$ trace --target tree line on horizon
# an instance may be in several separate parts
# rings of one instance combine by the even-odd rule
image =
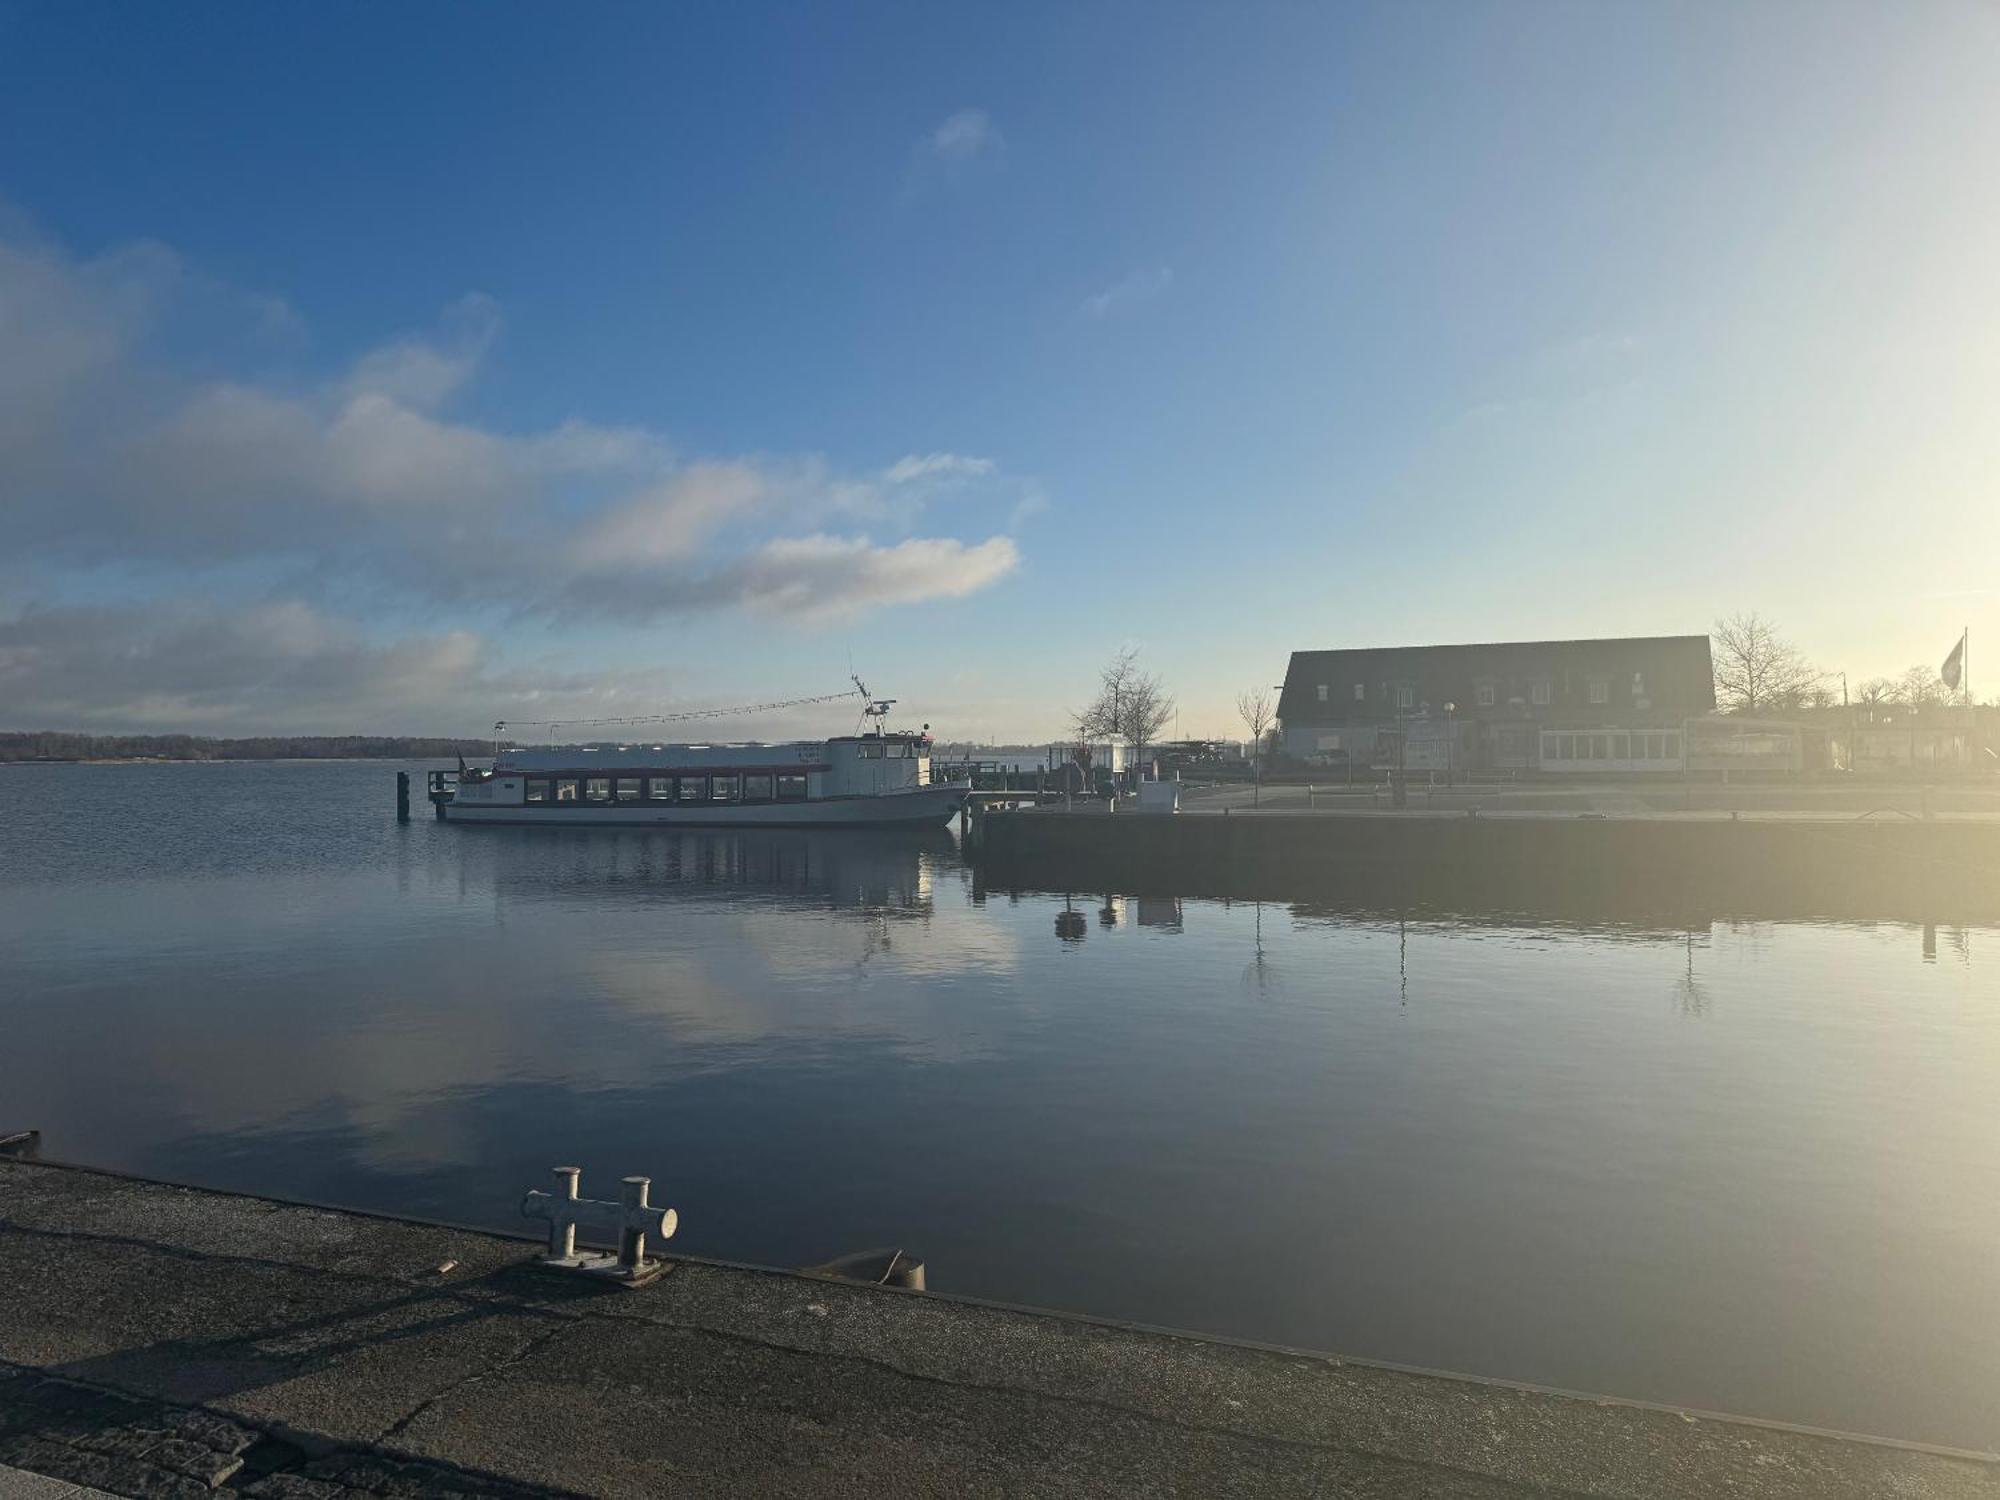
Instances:
[[[178,761],[222,761],[292,759],[452,759],[459,755],[491,754],[492,740],[397,736],[260,736],[226,738],[172,734],[103,735],[56,731],[0,732],[0,762],[155,759]]]

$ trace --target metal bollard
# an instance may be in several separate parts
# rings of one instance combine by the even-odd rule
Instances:
[[[554,1168],[555,1192],[529,1191],[521,1204],[523,1216],[548,1220],[550,1227],[544,1266],[607,1279],[621,1286],[635,1287],[654,1280],[667,1269],[664,1260],[646,1258],[647,1234],[670,1239],[677,1227],[677,1215],[672,1208],[657,1208],[649,1203],[650,1178],[643,1176],[624,1177],[618,1203],[581,1199],[579,1195],[580,1168]],[[581,1226],[605,1236],[616,1234],[617,1255],[576,1250],[576,1231]]]

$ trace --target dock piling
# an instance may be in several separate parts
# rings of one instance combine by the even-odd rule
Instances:
[[[410,774],[406,771],[398,771],[396,798],[397,819],[400,824],[410,822]]]

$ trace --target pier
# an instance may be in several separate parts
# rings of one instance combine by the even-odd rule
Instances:
[[[14,1469],[119,1495],[187,1499],[221,1486],[272,1500],[333,1500],[366,1495],[1099,1495],[1346,1494],[1473,1497],[1565,1496],[2000,1497],[2000,1469],[1990,1457],[1869,1440],[762,1269],[671,1257],[653,1285],[620,1289],[537,1267],[540,1244],[507,1236],[160,1184],[48,1163],[0,1159],[0,1494]]]

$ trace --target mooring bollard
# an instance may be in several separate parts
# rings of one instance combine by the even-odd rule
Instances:
[[[531,1190],[522,1198],[522,1216],[549,1221],[548,1251],[540,1263],[546,1267],[598,1277],[628,1288],[646,1284],[665,1272],[665,1261],[646,1258],[646,1236],[651,1233],[663,1240],[672,1237],[678,1225],[675,1210],[649,1204],[650,1177],[629,1175],[622,1180],[620,1201],[615,1203],[579,1198],[580,1167],[556,1167],[554,1193]],[[615,1233],[619,1247],[616,1254],[576,1251],[577,1228],[607,1237]]]

